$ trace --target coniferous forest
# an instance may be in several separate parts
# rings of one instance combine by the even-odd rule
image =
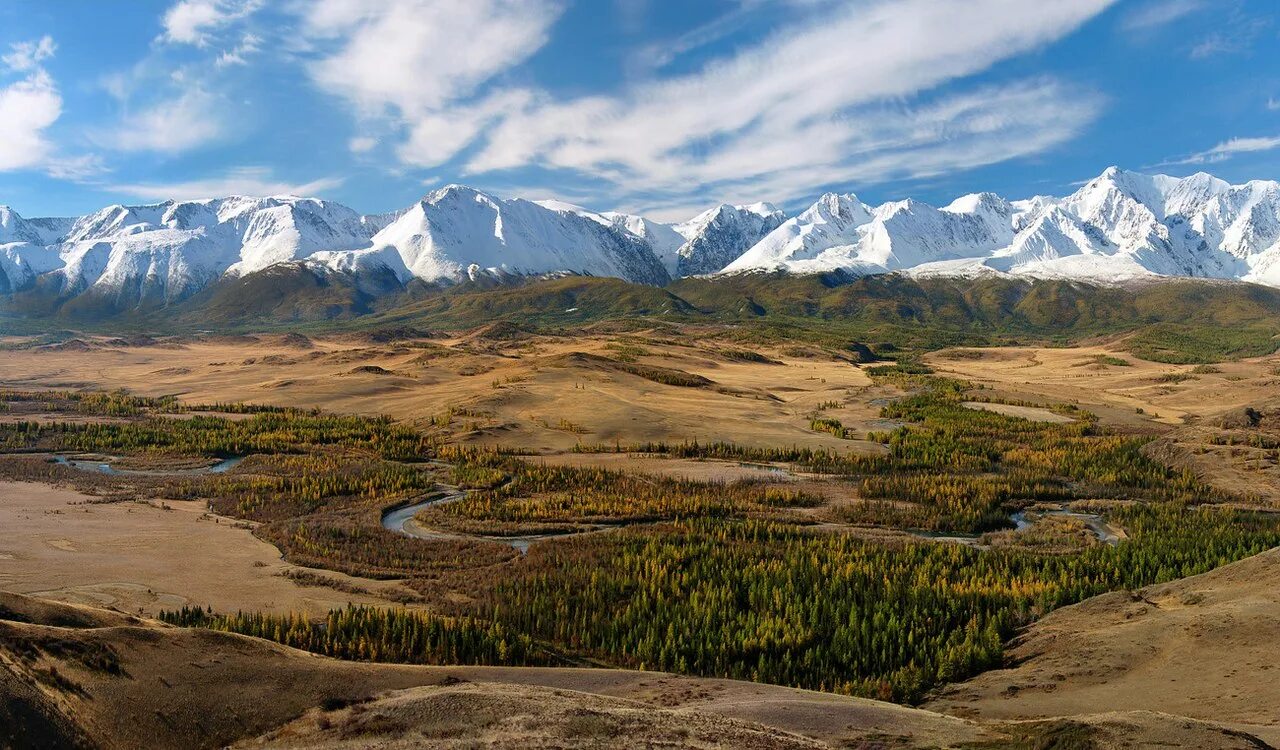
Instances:
[[[882,416],[903,426],[866,436],[885,447],[882,453],[709,444],[579,445],[580,452],[618,451],[680,458],[782,463],[841,482],[856,499],[819,518],[821,498],[785,486],[754,481],[710,482],[603,469],[538,464],[495,448],[461,448],[438,435],[387,419],[217,404],[176,419],[177,404],[116,394],[0,394],[6,405],[43,398],[42,408],[123,417],[109,422],[15,420],[0,424],[4,476],[71,483],[110,499],[201,499],[219,514],[257,523],[253,531],[299,565],[404,581],[422,596],[412,611],[357,607],[334,611],[324,620],[188,609],[164,614],[169,622],[249,634],[339,658],[437,664],[603,664],[753,680],[909,702],[921,700],[932,687],[1000,665],[1008,638],[1050,610],[1094,595],[1194,575],[1280,544],[1280,518],[1231,508],[1225,495],[1143,455],[1141,437],[1110,433],[1088,414],[1068,407],[1070,423],[1037,422],[963,407],[962,401],[979,397],[967,383],[932,376],[919,368],[890,366],[875,374],[909,394],[883,407]],[[979,535],[1011,526],[1012,513],[1035,504],[1088,501],[1127,537],[1120,544],[1090,544],[1067,551],[933,541],[928,534]],[[131,473],[123,483],[49,461],[51,453],[90,453],[146,462],[244,457],[227,473]],[[381,527],[387,510],[439,495],[448,486],[466,494],[420,512],[418,521],[443,532],[439,540],[412,539]],[[552,535],[521,553],[501,539],[532,532]]]

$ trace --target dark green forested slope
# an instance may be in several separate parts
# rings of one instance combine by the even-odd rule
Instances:
[[[288,328],[314,331],[395,328],[467,329],[503,320],[551,331],[607,322],[614,325],[703,324],[730,326],[743,341],[804,340],[836,346],[858,341],[919,350],[945,346],[1008,343],[1067,343],[1094,336],[1124,334],[1136,355],[1171,362],[1202,362],[1274,352],[1280,332],[1280,290],[1242,283],[1172,280],[1120,287],[1101,287],[1076,282],[998,278],[966,279],[913,279],[894,274],[856,278],[840,274],[804,276],[765,274],[683,279],[663,288],[584,276],[467,283],[443,289],[414,282],[402,288],[391,279],[356,279],[294,265],[223,281],[177,304],[119,313],[88,300],[60,307],[44,298],[13,296],[0,309],[9,330],[76,328],[170,332]]]

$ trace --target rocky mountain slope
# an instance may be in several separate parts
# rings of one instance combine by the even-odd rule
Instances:
[[[753,246],[785,221],[786,215],[767,202],[743,206],[721,205],[673,227],[686,240],[677,251],[676,278],[716,273],[738,258],[746,249]]]
[[[1174,276],[1247,281],[1280,287],[1280,183],[1257,180],[1237,187],[1203,173],[1181,179],[1109,169],[1069,196],[1010,201],[989,192],[964,196],[941,208],[910,199],[869,207],[852,195],[827,194],[793,219],[768,204],[717,207],[675,226],[626,213],[599,213],[558,201],[506,200],[454,184],[433,192],[410,208],[367,217],[334,202],[293,197],[234,197],[139,206],[111,206],[84,217],[27,219],[0,205],[0,292],[18,312],[52,311],[71,299],[90,310],[156,309],[189,298],[216,283],[289,267],[332,278],[374,298],[417,280],[429,284],[565,273],[619,278],[657,286],[688,276],[753,272],[944,275],[1008,275],[1109,283]]]
[[[1121,171],[1113,166],[1066,198],[1040,197],[1012,202],[990,193],[967,195],[940,209],[914,200],[897,201],[871,208],[852,195],[825,195],[809,209],[780,227],[728,266],[725,273],[765,270],[816,273],[838,270],[859,274],[901,271],[919,275],[971,275],[996,273],[1108,283],[1135,279],[1172,276],[1249,281],[1274,286],[1280,285],[1280,183],[1258,180],[1236,187],[1202,172],[1183,179]]]

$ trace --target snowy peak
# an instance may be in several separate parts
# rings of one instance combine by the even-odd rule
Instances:
[[[1008,203],[991,194],[979,194],[959,199],[943,210],[912,199],[892,202],[870,209],[853,196],[828,193],[799,215],[779,227],[725,270],[731,272],[761,269],[817,273],[840,270],[858,273],[878,273],[904,269],[920,264],[990,252],[1012,237],[1010,219],[1012,210]]]
[[[1218,196],[1231,191],[1231,184],[1203,172],[1199,172],[1181,179],[1160,175],[1154,176],[1154,185],[1163,197],[1163,211],[1165,215],[1177,215],[1190,216],[1202,211],[1208,203]]]
[[[73,219],[26,219],[7,207],[0,210],[0,295],[32,288],[40,277],[48,277],[41,290],[68,299],[86,293],[117,308],[165,305],[185,298],[222,278],[252,274],[282,263],[301,263],[316,270],[368,277],[370,289],[413,280],[448,283],[483,277],[575,273],[617,277],[638,283],[663,284],[680,273],[693,257],[715,272],[783,220],[780,213],[766,204],[732,208],[692,233],[695,243],[671,226],[639,216],[615,212],[596,213],[564,202],[502,199],[469,187],[453,184],[441,187],[406,209],[365,217],[340,204],[295,196],[221,198],[137,205],[113,205]]]
[[[41,245],[53,244],[60,236],[66,232],[74,220],[65,218],[48,218],[26,219],[6,205],[0,205],[0,245],[12,243],[29,243]]]
[[[785,216],[782,211],[773,204],[768,202],[759,202],[751,204],[738,206],[733,207],[738,210],[768,218],[778,216]]]
[[[824,251],[858,243],[860,236],[858,229],[871,221],[871,211],[854,196],[829,193],[822,196],[804,212],[782,223],[753,247],[725,268],[725,273],[756,269],[788,270],[789,264],[816,260]],[[821,269],[805,265],[803,272],[813,272]],[[839,264],[846,261],[832,261]]]
[[[1015,267],[1030,267],[1036,264],[1048,264],[1065,256],[1102,254],[1113,248],[1103,233],[1059,207],[1054,206],[1038,214],[1028,226],[1014,237],[1011,244],[993,254],[996,260],[988,264],[1001,270],[1008,271]]]
[[[641,216],[617,212],[598,213],[574,204],[558,200],[541,200],[534,202],[543,207],[557,212],[573,214],[589,219],[603,226],[608,227],[646,244],[670,277],[676,277],[678,261],[677,251],[685,240],[676,228]]]
[[[414,278],[432,283],[461,281],[478,275],[509,276],[566,272],[617,277],[640,283],[663,284],[670,278],[648,240],[633,232],[659,232],[636,217],[597,215],[566,203],[500,199],[464,186],[449,185],[430,194],[372,237],[368,247],[351,254],[326,253],[314,259],[330,267],[346,271],[379,267],[393,271],[402,282]]]
[[[1236,187],[1203,172],[1183,178],[1128,172],[1112,166],[1065,198],[1041,196],[1012,203],[990,192],[964,195],[940,210],[912,199],[887,203],[869,210],[867,219],[855,223],[837,218],[857,213],[856,207],[845,210],[839,196],[825,195],[806,212],[786,223],[729,267],[726,271],[781,270],[804,273],[840,270],[857,274],[900,270],[931,274],[1006,273],[1110,283],[1139,277],[1178,276],[1244,280],[1280,285],[1280,184],[1260,180]]]
[[[808,209],[796,218],[802,221],[843,225],[863,223],[868,220],[870,216],[869,209],[853,194],[842,195],[834,193],[827,193],[822,196]]]
[[[0,205],[0,244],[23,242],[38,242],[40,237],[29,227],[24,219],[7,206]]]
[[[681,277],[715,273],[723,269],[764,237],[783,223],[786,215],[767,202],[738,206],[722,204],[674,227],[685,240],[677,251],[677,263],[674,276]]]
[[[954,214],[963,215],[970,215],[976,217],[994,230],[1001,229],[1011,226],[1011,220],[1015,212],[1014,206],[1008,201],[993,193],[986,192],[970,194],[957,198],[941,210]]]
[[[1203,172],[1181,178],[1128,172],[1112,166],[1065,197],[1038,196],[1013,202],[988,191],[964,195],[939,208],[911,198],[869,207],[852,194],[826,193],[791,219],[770,204],[718,205],[674,226],[629,213],[592,211],[566,202],[504,199],[456,183],[442,187],[405,209],[367,217],[334,202],[293,196],[255,197],[241,196],[108,207],[77,218],[28,218],[0,205],[0,295],[33,290],[65,300],[87,294],[118,309],[171,304],[225,278],[253,274],[285,262],[354,276],[361,289],[379,294],[411,282],[450,283],[479,278],[569,273],[616,277],[656,285],[683,276],[756,271],[878,273],[902,271],[920,275],[1005,274],[1109,283],[1164,276],[1234,279],[1280,286],[1280,182],[1258,180],[1234,186]]]

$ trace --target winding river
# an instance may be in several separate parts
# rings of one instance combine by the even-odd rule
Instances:
[[[1081,519],[1084,524],[1093,534],[1100,541],[1111,546],[1117,545],[1121,540],[1121,536],[1100,515],[1073,511],[1066,508],[1059,508],[1054,510],[1037,512],[1039,515],[1068,517]],[[1010,516],[1020,530],[1030,527],[1034,522],[1027,520],[1027,511],[1020,511]]]
[[[411,537],[430,540],[446,539],[468,541],[487,541],[509,545],[524,555],[534,542],[589,532],[593,530],[508,536],[470,534],[425,528],[414,521],[415,517],[423,509],[460,500],[465,496],[465,491],[453,486],[440,484],[436,495],[424,501],[394,507],[383,512],[381,525],[389,531]]]
[[[1085,525],[1098,541],[1111,546],[1117,546],[1123,537],[1099,515],[1072,511],[1063,506],[1053,510],[1041,511],[1019,511],[1010,515],[1010,520],[1015,525],[1014,531],[1023,531],[1034,526],[1038,517],[1047,516],[1061,516],[1081,519]],[[961,534],[949,532],[912,531],[911,535],[930,540],[963,544],[973,546],[986,546],[980,544],[982,534]]]
[[[606,526],[580,531],[509,536],[469,534],[424,528],[414,521],[416,515],[424,509],[460,500],[465,497],[465,491],[453,485],[438,484],[436,493],[426,500],[392,507],[382,513],[381,526],[392,532],[420,539],[448,539],[474,541],[489,541],[509,545],[524,555],[534,542],[610,528]],[[100,459],[76,458],[64,455],[54,455],[52,461],[81,470],[116,476],[174,476],[224,473],[239,465],[245,457],[229,457],[203,467],[176,469],[131,469],[117,468],[110,463],[117,458]],[[1114,547],[1123,538],[1099,515],[1074,511],[1062,507],[1046,511],[1018,511],[1009,516],[1018,532],[1034,526],[1036,516],[1052,515],[1079,518],[1099,541]],[[981,535],[965,535],[943,532],[921,532],[912,532],[919,537],[939,541],[977,545]],[[781,476],[794,476],[789,470],[773,465],[741,463],[752,468],[764,468]]]
[[[225,473],[243,462],[243,457],[229,457],[207,466],[181,469],[126,469],[114,467],[109,461],[118,459],[110,458],[105,461],[98,459],[79,459],[61,455],[54,455],[53,462],[81,470],[116,476],[176,476],[215,473]]]

